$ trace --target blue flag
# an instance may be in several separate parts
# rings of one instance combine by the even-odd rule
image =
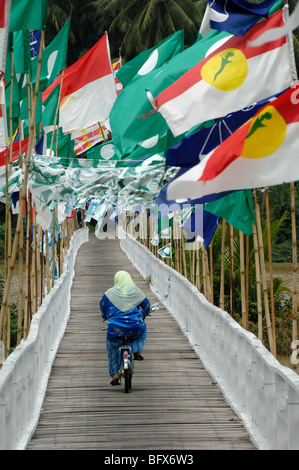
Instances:
[[[183,228],[187,236],[187,242],[192,242],[196,241],[196,235],[200,236],[204,241],[204,245],[207,250],[209,246],[221,218],[221,217],[205,211],[201,205],[195,205],[195,209],[189,218],[184,225]]]
[[[41,37],[41,30],[34,30],[29,33],[30,44],[30,48],[31,58],[33,59],[36,57],[38,57],[39,53]]]
[[[166,164],[172,166],[184,168],[189,168],[199,163],[203,157],[220,145],[228,137],[252,117],[253,117],[258,110],[268,102],[272,101],[278,97],[281,93],[279,93],[258,102],[239,111],[230,114],[214,124],[189,135],[183,138],[183,140],[176,145],[167,150]]]
[[[250,3],[245,0],[209,0],[200,33],[205,35],[206,22],[210,24],[210,28],[221,31],[225,31],[242,38],[248,30],[263,18],[267,18],[271,12],[272,7],[277,3],[279,4],[280,9],[283,3],[276,0],[264,0],[259,3]]]
[[[36,144],[35,146],[35,150],[38,155],[45,155],[46,149],[44,147],[45,139],[45,135],[44,133]]]
[[[171,200],[167,199],[167,191],[168,185],[172,182],[174,178],[165,184],[160,191],[159,195],[156,197],[155,202],[162,208],[161,211],[164,215],[170,212],[169,211],[166,206],[178,207],[177,211],[178,210],[183,207],[187,204],[194,205],[199,204],[203,204],[217,200],[222,197],[227,195],[231,193],[231,191],[224,192],[211,194],[197,199],[186,199],[183,203],[178,200]],[[184,169],[183,168],[178,171],[175,177],[176,178],[180,176],[188,170],[188,168]],[[163,212],[163,208],[165,208],[165,212]]]

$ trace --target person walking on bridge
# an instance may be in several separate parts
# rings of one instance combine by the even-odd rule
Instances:
[[[119,348],[122,344],[122,337],[129,337],[133,338],[131,345],[135,360],[143,360],[141,353],[147,337],[147,328],[144,319],[150,312],[150,303],[148,299],[140,289],[136,286],[128,272],[124,271],[118,271],[114,277],[114,286],[106,291],[100,301],[100,308],[103,320],[108,320],[108,324],[106,340],[106,347],[108,362],[109,373],[112,378],[111,385],[118,385],[120,381],[118,357],[118,352]]]

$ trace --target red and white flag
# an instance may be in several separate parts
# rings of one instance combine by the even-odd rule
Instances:
[[[72,135],[72,139],[75,141],[74,150],[78,156],[79,155],[88,150],[98,143],[102,142],[108,138],[108,130],[105,125],[97,123],[92,126],[89,126],[88,128],[73,132]]]
[[[113,69],[115,80],[116,88],[117,92],[117,96],[123,89],[123,87],[120,81],[116,78],[116,74],[119,69],[121,68],[122,64],[121,56],[118,57],[120,58],[111,65],[113,65]]]
[[[241,38],[234,36],[229,36],[219,43],[214,44],[212,50],[208,51],[206,57],[158,95],[151,100],[156,110],[162,114],[171,130],[175,136],[182,134],[194,126],[211,119],[222,117],[286,89],[291,85],[294,77],[290,57],[290,51],[286,36],[258,47],[250,47],[249,42],[251,42],[263,32],[284,25],[283,10],[279,10],[267,19],[262,20],[254,26]]]
[[[10,149],[8,146],[4,149],[1,149],[0,154],[0,172],[1,174],[4,170],[7,158],[9,163],[10,159]],[[12,162],[14,162],[18,160],[20,153],[20,143],[18,142],[14,142],[12,148]],[[29,138],[27,138],[21,141],[21,155],[27,155],[28,143]]]
[[[266,104],[248,121],[224,141],[221,145],[211,152],[199,163],[169,183],[166,197],[170,200],[181,198],[201,198],[208,195],[228,191],[266,187],[295,181],[299,179],[299,83],[296,87],[288,89],[273,101]]]
[[[6,61],[7,44],[9,24],[11,4],[11,0],[0,0],[0,76],[4,74],[5,71]]]
[[[113,71],[110,56],[110,51],[107,32],[105,33],[99,41],[82,57],[76,62],[64,71],[59,113],[59,124],[65,133],[78,129],[83,129],[99,121],[105,120],[109,115],[111,109],[117,97]],[[47,98],[55,86],[61,83],[63,73],[47,88],[43,94],[43,101]]]

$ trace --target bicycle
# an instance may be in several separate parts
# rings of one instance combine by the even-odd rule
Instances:
[[[120,384],[121,382],[121,378],[124,377],[125,387],[125,393],[129,393],[129,392],[132,387],[132,376],[134,372],[134,355],[132,349],[130,345],[134,340],[135,338],[128,336],[122,337],[123,344],[119,348],[119,366]],[[158,310],[157,305],[151,307],[150,311]],[[143,320],[145,320],[146,316],[143,316]]]
[[[125,393],[129,393],[129,392],[132,387],[132,376],[134,372],[134,355],[132,349],[130,345],[134,340],[135,338],[129,336],[121,337],[122,341],[122,345],[119,348],[119,366],[118,370],[120,383],[121,385],[121,378],[124,377],[125,387]],[[159,309],[158,303],[150,307],[150,311],[154,311]],[[145,320],[145,316],[143,316],[143,320]],[[103,330],[107,330],[106,326]]]
[[[119,366],[120,382],[122,377],[124,377],[125,388],[125,393],[129,393],[129,392],[132,387],[132,376],[134,372],[134,357],[130,343],[135,339],[128,337],[122,337],[123,345],[119,347]]]

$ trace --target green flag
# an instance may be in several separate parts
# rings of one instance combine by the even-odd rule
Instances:
[[[247,190],[243,191],[236,191],[215,201],[204,204],[204,210],[221,217],[234,227],[238,229],[248,236],[252,235],[252,223],[256,222],[253,206],[252,195],[251,190]]]
[[[55,129],[53,141],[52,152],[55,156],[60,158],[59,164],[66,166],[68,165],[71,159],[75,157],[73,149],[74,147],[74,143],[71,139],[71,134],[63,134],[62,128],[59,128],[58,133],[58,138],[57,136],[57,132]],[[45,136],[46,140],[46,147],[49,151],[51,147],[52,137],[52,132],[48,132]]]
[[[168,125],[160,113],[155,111],[150,101],[147,90],[150,90],[153,96],[157,95],[205,57],[206,53],[218,41],[229,35],[229,33],[216,31],[212,31],[209,35],[198,41],[190,47],[172,57],[168,62],[156,69],[142,76],[138,80],[134,80],[126,86],[118,96],[110,113],[109,118],[113,139],[116,146],[123,154],[130,151],[135,148],[136,144],[165,131],[169,129]]]
[[[29,73],[31,68],[30,44],[29,31],[27,30],[21,30],[13,33],[13,42],[14,62],[14,66],[15,74]]]
[[[28,104],[28,99],[26,96],[20,103],[20,114],[21,120],[25,120],[29,119],[28,112],[29,109],[32,109],[32,101],[30,104],[30,108]],[[38,93],[36,109],[35,118],[35,123],[38,123],[42,121],[42,93]]]
[[[115,146],[113,141],[109,141],[93,147],[89,150],[86,153],[86,158],[89,160],[93,160],[93,166],[95,167],[97,166],[99,162],[108,161],[114,161],[119,160],[119,156],[117,154]]]
[[[169,214],[169,216],[167,215],[163,215],[158,219],[158,223],[156,231],[160,236],[162,238],[170,238],[171,232],[171,227],[173,227],[173,214]]]
[[[156,46],[144,51],[128,62],[121,67],[116,74],[116,77],[122,84],[125,88],[131,81],[139,78],[153,70],[158,68],[172,57],[184,49],[184,31],[180,30],[168,37]]]
[[[42,115],[43,127],[46,132],[49,132],[53,127],[55,123],[55,119],[59,97],[60,90],[60,86],[58,84],[53,90],[48,97],[42,104]],[[59,113],[56,120],[56,124],[59,124]]]
[[[39,29],[46,30],[46,25],[48,0],[11,0],[11,7],[9,29],[10,32],[22,30],[41,30]]]
[[[168,244],[158,250],[158,254],[163,258],[170,258],[172,257],[171,244],[171,243]]]
[[[69,31],[70,19],[68,19],[60,31],[53,40],[43,51],[40,78],[39,90],[44,91],[50,84],[54,82],[61,71],[65,69],[66,64],[66,60],[68,40]],[[35,57],[32,61],[31,65],[32,71],[32,82],[35,83],[36,79],[38,64],[38,57]]]

